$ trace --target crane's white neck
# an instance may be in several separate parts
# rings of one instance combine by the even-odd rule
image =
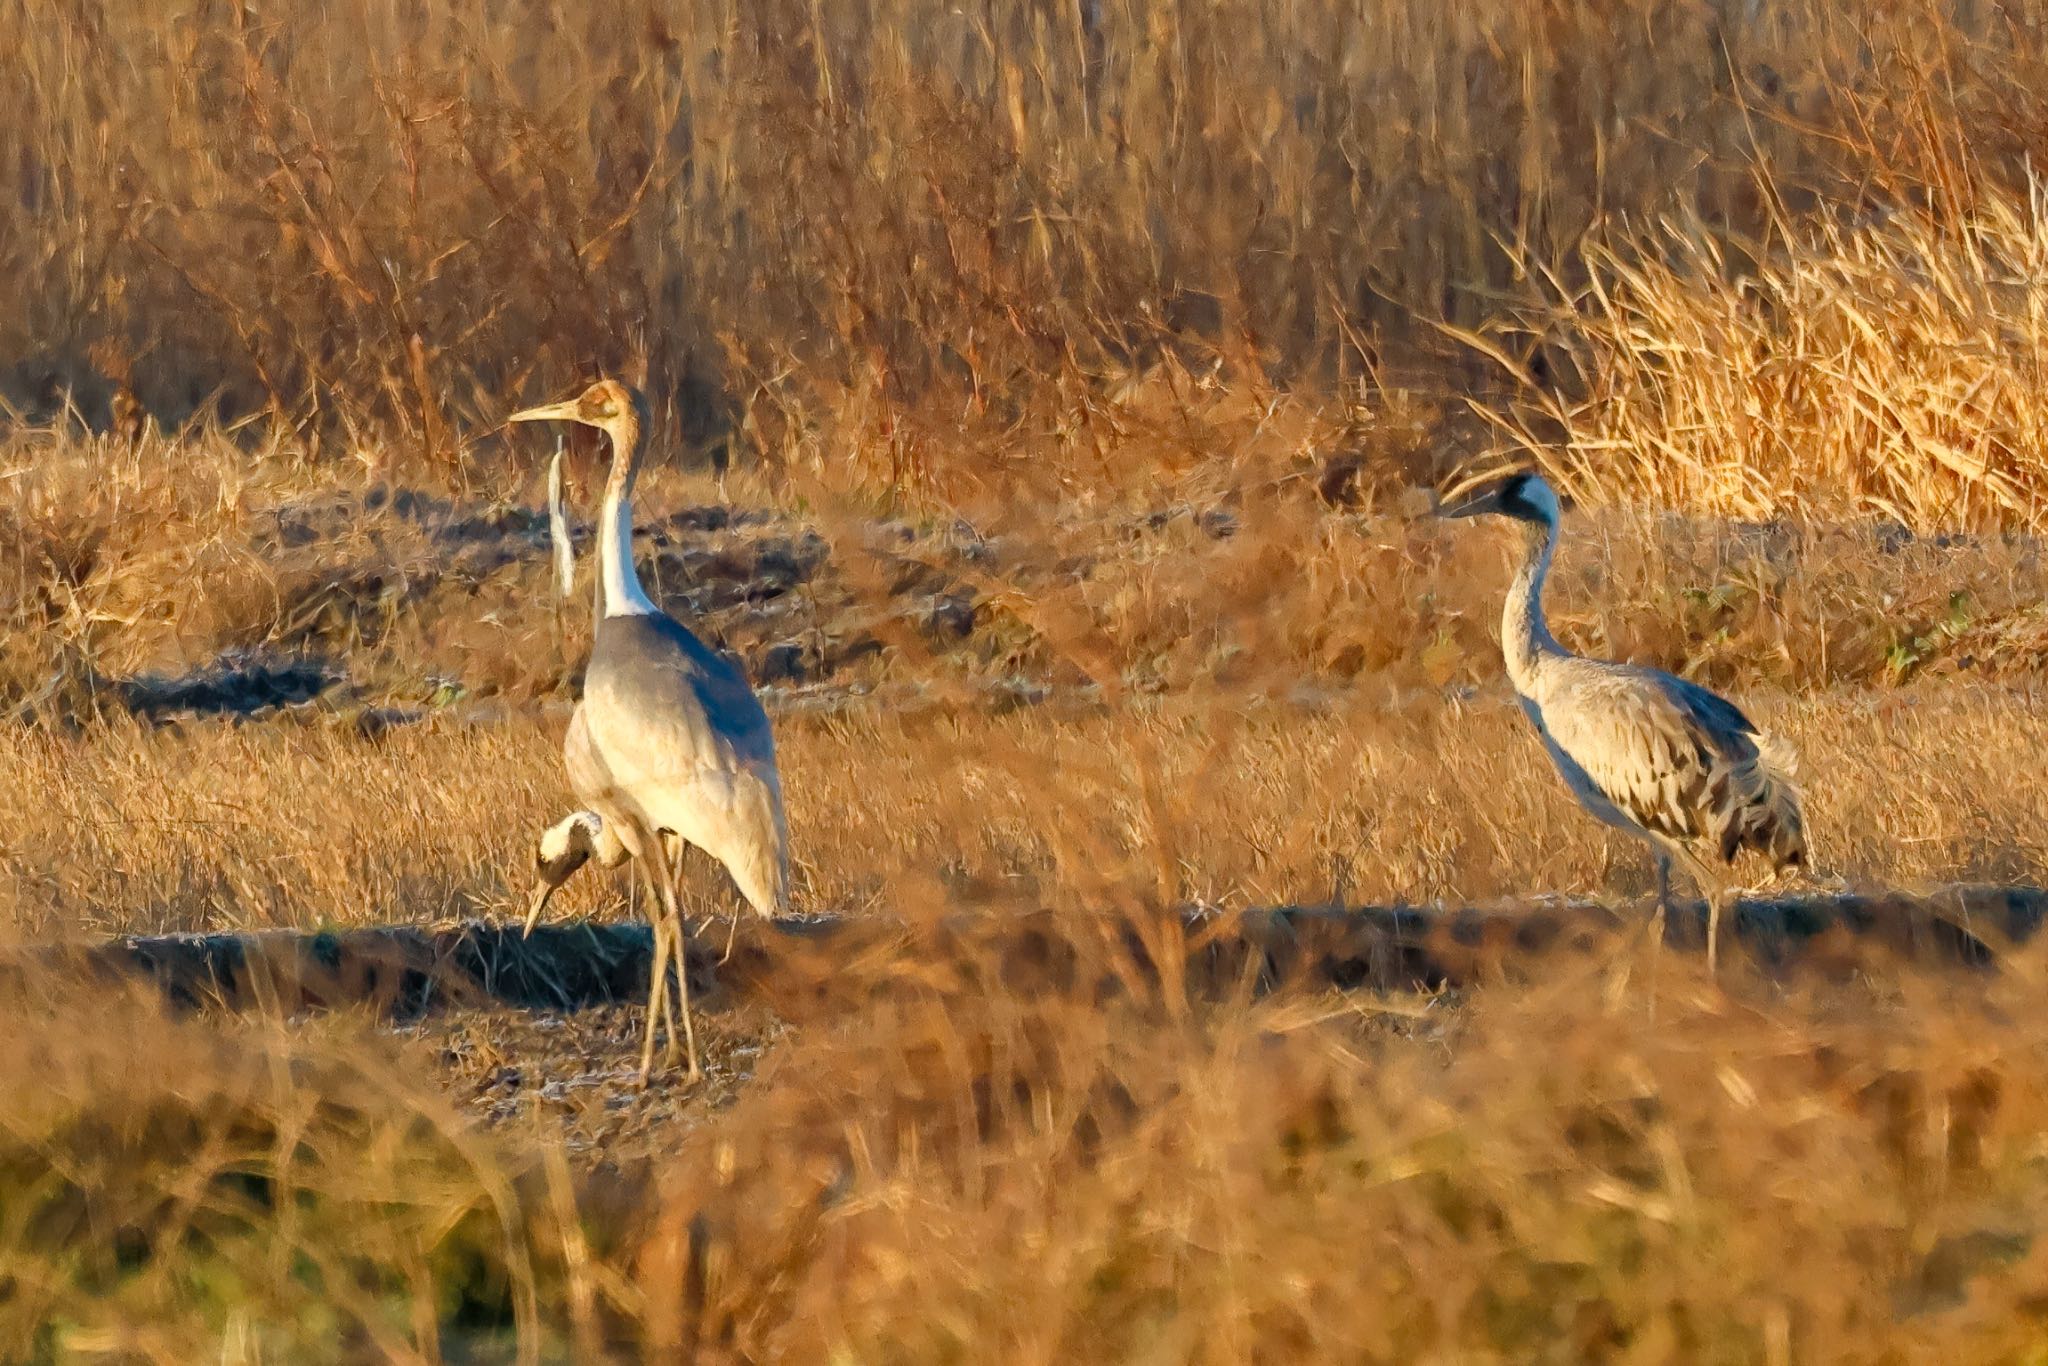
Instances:
[[[1547,628],[1542,605],[1542,595],[1558,539],[1557,522],[1524,523],[1527,540],[1524,556],[1507,598],[1502,621],[1502,644],[1507,673],[1518,693],[1533,697],[1539,663],[1546,657],[1565,653]]]
[[[606,488],[599,524],[600,570],[603,614],[607,616],[656,615],[658,610],[641,586],[633,562],[632,547],[633,525],[631,494],[636,474],[639,423],[628,416],[605,428],[613,444],[613,462]]]

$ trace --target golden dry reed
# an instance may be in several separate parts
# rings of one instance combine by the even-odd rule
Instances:
[[[0,1059],[0,1349],[12,1360],[379,1360],[1054,1361],[1675,1360],[1876,1362],[2032,1359],[2048,1288],[2039,1136],[2048,1117],[2037,954],[2010,959],[1997,979],[1924,980],[1893,964],[1838,982],[1705,981],[1696,962],[1667,959],[1656,1019],[1611,999],[1598,964],[1451,1002],[1300,994],[1192,999],[1143,982],[1090,932],[1070,944],[1069,975],[1029,970],[960,936],[850,963],[729,1107],[672,1136],[658,1155],[571,1168],[546,1124],[480,1136],[420,1074],[424,1059],[341,1019],[301,1029],[168,1019],[143,1002],[12,988],[13,1040]]]
[[[1773,979],[1738,957],[1714,984],[1677,951],[1653,975],[1625,939],[1452,999],[1188,985],[1126,947],[1172,948],[1176,904],[1497,899],[1567,888],[1629,901],[1650,887],[1643,853],[1574,810],[1498,685],[1503,537],[1428,518],[1430,489],[1507,460],[1542,463],[1577,502],[1552,599],[1566,641],[1726,686],[1800,750],[1824,885],[2040,881],[2048,800],[2041,769],[2044,213],[2048,19],[2038,5],[1826,0],[933,4],[0,0],[0,402],[0,945],[159,929],[294,928],[509,914],[538,829],[567,806],[555,746],[589,628],[577,610],[554,636],[530,446],[496,432],[504,411],[605,369],[646,386],[659,422],[638,547],[653,590],[775,686],[804,907],[900,919],[905,936],[765,1022],[711,1004],[712,1086],[631,1093],[616,1019],[225,1020],[33,974],[0,987],[0,1361],[532,1361],[2039,1361],[2048,1326],[2048,1059],[2038,949],[1963,978],[1873,957]],[[192,687],[280,688],[311,675],[322,700],[242,724],[195,715]],[[1058,929],[1043,959],[1020,963],[1001,933],[1023,911]],[[588,874],[561,913],[620,914],[617,883]],[[723,910],[730,892],[697,866],[691,901]]]
[[[1578,494],[1663,496],[1741,512],[1837,498],[1911,517],[2033,522],[2039,448],[2013,398],[2034,388],[2041,234],[2028,167],[2040,163],[2048,31],[2031,9],[1918,0],[1414,4],[1398,1],[954,6],[902,0],[853,3],[405,4],[382,0],[248,6],[13,1],[0,7],[0,41],[20,75],[0,97],[0,272],[16,301],[0,324],[8,402],[47,417],[71,398],[94,422],[259,416],[293,434],[294,453],[468,479],[498,445],[471,445],[516,398],[619,368],[648,385],[665,428],[786,464],[816,463],[865,486],[966,493],[1014,478],[1095,482],[1122,424],[1107,396],[1158,366],[1180,399],[1211,376],[1383,416],[1411,383],[1450,395],[1505,378],[1469,341],[1514,320],[1545,335],[1500,356],[1539,392]]]

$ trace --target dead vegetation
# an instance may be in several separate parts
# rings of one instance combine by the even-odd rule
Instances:
[[[1455,688],[1496,678],[1494,625],[1506,572],[1497,541],[1484,532],[1458,535],[1430,516],[1426,488],[1381,489],[1334,507],[1318,491],[1312,464],[1221,413],[1202,441],[1246,435],[1229,470],[1190,451],[1206,482],[1199,489],[887,516],[846,497],[782,498],[737,479],[724,498],[705,476],[666,472],[648,481],[637,551],[652,592],[741,659],[782,706],[834,705],[859,695],[901,706],[999,706],[1052,694],[1112,701],[1206,690],[1274,695]],[[522,479],[470,498],[269,468],[218,438],[119,449],[47,436],[18,437],[0,472],[16,495],[0,522],[0,707],[16,719],[61,724],[124,714],[151,720],[261,713],[315,701],[319,715],[375,730],[449,709],[527,710],[573,697],[588,636],[586,600],[554,603],[537,489]],[[1581,649],[1651,662],[1723,688],[1797,690],[1898,684],[1928,674],[2018,683],[2039,678],[2048,655],[2048,573],[2032,533],[1915,533],[1902,524],[1861,520],[1736,523],[1596,506],[1573,518],[1552,606],[1561,631]],[[1110,450],[1150,460],[1161,447],[1136,437]]]
[[[2043,373],[2048,24],[2034,6],[1771,0],[1756,3],[1005,5],[199,3],[1,1],[0,272],[14,304],[0,320],[0,943],[9,949],[140,931],[431,925],[506,915],[564,793],[555,749],[588,626],[550,602],[536,448],[496,430],[504,411],[605,369],[646,387],[659,425],[636,546],[652,591],[745,661],[777,711],[802,906],[895,927],[800,990],[711,1015],[712,1083],[629,1088],[631,1012],[465,1013],[391,1029],[365,1015],[228,1019],[37,974],[0,987],[0,1358],[780,1361],[2031,1360],[2042,1334],[2048,1061],[2034,945],[1967,979],[1871,955],[1805,976],[1702,981],[1686,955],[1665,955],[1654,1016],[1625,944],[1440,996],[1180,981],[1168,908],[1643,895],[1647,864],[1572,807],[1498,683],[1499,541],[1427,518],[1431,491],[1488,463],[1539,461],[1575,500],[1551,615],[1568,642],[1726,687],[1801,752],[1824,889],[2039,883],[2046,863]],[[942,929],[965,911],[1053,926],[1034,962]],[[616,885],[586,874],[561,913],[621,917]],[[731,893],[698,862],[690,898],[723,912]]]
[[[510,405],[604,369],[640,380],[687,459],[892,499],[998,502],[1200,479],[1184,442],[1130,443],[1134,430],[1185,430],[1218,396],[1387,466],[1438,468],[1440,453],[1401,439],[1407,418],[1492,380],[1516,386],[1582,497],[1658,496],[1741,513],[1825,504],[1892,509],[1915,524],[2038,524],[2039,453],[2023,396],[2038,390],[2040,218],[2029,167],[2040,164],[2047,29],[2030,10],[1884,0],[1460,7],[1247,0],[1222,6],[951,7],[910,0],[840,5],[444,5],[428,15],[392,0],[170,11],[158,0],[50,7],[17,0],[0,9],[0,41],[23,73],[0,102],[0,267],[20,302],[0,324],[6,401],[38,421],[86,420],[126,446],[149,432],[222,424],[278,459],[459,488],[487,487],[510,458],[492,429]]]
[[[632,1027],[590,1020],[544,1045],[481,1021],[393,1044],[343,1017],[299,1028],[165,1019],[138,1001],[17,995],[0,1150],[7,1187],[0,1334],[11,1357],[286,1357],[340,1350],[410,1360],[459,1355],[591,1360],[682,1350],[705,1360],[950,1359],[992,1351],[1016,1360],[1356,1360],[1360,1354],[1573,1361],[1629,1355],[1742,1360],[2020,1360],[2039,1332],[2043,1063],[2034,961],[1968,985],[1906,973],[1774,987],[1736,975],[1714,988],[1669,955],[1656,1019],[1603,991],[1604,965],[1452,1001],[1298,994],[1205,1001],[1130,975],[1108,941],[1071,922],[1084,991],[956,945],[852,960],[779,1033],[722,1029],[723,1059],[747,1084],[715,1114],[669,1087],[642,1098],[603,1077],[630,1062]],[[554,1090],[517,1072],[567,1045],[586,1079]],[[437,1073],[500,1126],[479,1135],[438,1091]]]
[[[802,906],[855,914],[899,905],[909,888],[941,905],[1020,899],[1086,911],[1110,904],[1250,904],[1508,898],[1538,887],[1641,895],[1650,872],[1639,850],[1576,811],[1508,699],[1493,691],[1460,701],[1431,692],[1400,701],[1371,691],[1314,706],[1217,691],[1112,709],[1027,708],[1003,714],[850,711],[785,715],[779,727]],[[554,729],[545,721],[443,719],[366,738],[350,723],[110,725],[78,738],[17,729],[0,735],[8,840],[0,850],[0,926],[7,937],[72,938],[117,932],[439,922],[508,914],[525,888],[533,836],[566,808]],[[2048,790],[2031,759],[2044,727],[2033,689],[1932,681],[1899,690],[1746,700],[1801,753],[1820,871],[1857,887],[2040,880]],[[594,875],[564,890],[564,912],[586,913],[603,903]],[[706,908],[725,910],[729,890],[699,863],[689,873]]]

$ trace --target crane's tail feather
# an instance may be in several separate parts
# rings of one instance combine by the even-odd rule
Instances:
[[[1745,802],[1740,843],[1764,854],[1777,869],[1806,864],[1808,851],[1801,798],[1797,783],[1797,758],[1791,747],[1773,735],[1757,735],[1757,757],[1750,766],[1753,777],[1749,799]]]
[[[790,866],[787,829],[778,776],[771,770],[754,774],[755,781],[740,785],[724,833],[711,851],[725,867],[739,891],[760,916],[773,919],[790,911]]]

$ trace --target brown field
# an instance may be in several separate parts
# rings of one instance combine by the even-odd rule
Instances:
[[[1799,751],[1819,889],[2041,885],[2048,862],[2048,213],[2048,13],[2037,4],[1792,0],[995,5],[289,1],[270,5],[1,0],[0,284],[0,957],[139,932],[436,924],[517,916],[537,831],[568,808],[558,748],[589,640],[587,585],[554,602],[539,491],[547,445],[498,419],[605,371],[641,385],[657,416],[636,547],[651,593],[746,664],[775,714],[802,910],[897,926],[804,993],[704,1000],[709,1076],[635,1086],[639,1011],[201,1012],[70,971],[0,972],[0,1361],[2037,1362],[2048,1352],[2048,963],[2037,940],[1972,973],[1863,950],[1795,967],[1647,949],[1633,933],[1649,860],[1573,808],[1506,692],[1495,638],[1508,538],[1430,515],[1442,491],[1507,464],[1539,464],[1573,502],[1549,608],[1567,644],[1662,666],[1728,692]],[[1511,913],[1558,892],[1611,902],[1620,933],[1434,994],[1183,976],[1181,908],[1482,902]],[[565,920],[627,916],[619,881],[587,872],[555,904]],[[601,451],[570,438],[573,514],[586,533]],[[724,915],[734,894],[698,859],[688,901]],[[1001,947],[1025,921],[1054,927],[1040,959]]]
[[[895,950],[851,958],[814,998],[766,1004],[703,997],[708,1079],[635,1085],[639,1011],[458,1011],[407,1021],[171,1015],[155,1000],[39,978],[13,988],[0,1137],[0,1327],[7,1357],[280,1360],[321,1356],[577,1360],[675,1354],[714,1360],[1437,1359],[2024,1360],[2041,1334],[2039,1131],[2048,1110],[2037,947],[2004,956],[1993,978],[1868,955],[1853,973],[1761,973],[1738,953],[1711,984],[1694,953],[1667,952],[1653,976],[1630,941],[1451,995],[1186,990],[1130,971],[1114,931],[1184,902],[1516,901],[1555,888],[1632,902],[1650,887],[1643,853],[1573,810],[1499,683],[1489,624],[1506,571],[1497,534],[1386,512],[1301,507],[1205,532],[1198,512],[1092,531],[1078,515],[974,558],[928,552],[970,587],[891,592],[901,538],[836,532],[790,608],[722,599],[716,557],[804,534],[799,510],[642,545],[644,564],[678,555],[671,593],[750,660],[797,641],[809,672],[774,689],[803,910],[903,919],[913,931]],[[540,543],[466,584],[457,547],[374,509],[331,538],[263,556],[224,548],[281,523],[292,492],[217,535],[217,564],[258,563],[277,582],[340,582],[412,533],[424,593],[359,644],[327,624],[293,642],[206,574],[153,572],[144,533],[85,587],[128,605],[83,656],[36,638],[21,722],[5,733],[0,938],[22,946],[157,930],[412,923],[515,916],[535,831],[567,806],[556,750],[575,671],[556,664]],[[1587,511],[1555,595],[1567,638],[1724,680],[1801,752],[1822,888],[2042,881],[2037,553],[2031,538],[1917,538],[1867,525],[1768,527]],[[1051,981],[918,927],[964,911],[1000,918],[1047,908],[1095,972]],[[308,700],[137,693],[123,680],[212,678],[219,658],[317,661],[334,681]],[[587,874],[557,901],[562,917],[625,915],[616,882]],[[918,630],[919,605],[961,590],[972,604],[966,629]],[[722,914],[732,892],[699,860],[689,899]],[[645,520],[711,504],[685,480]],[[149,608],[150,594],[189,594],[219,617]],[[1111,997],[1074,985],[1108,975],[1135,985]],[[866,630],[884,645],[832,655]]]

